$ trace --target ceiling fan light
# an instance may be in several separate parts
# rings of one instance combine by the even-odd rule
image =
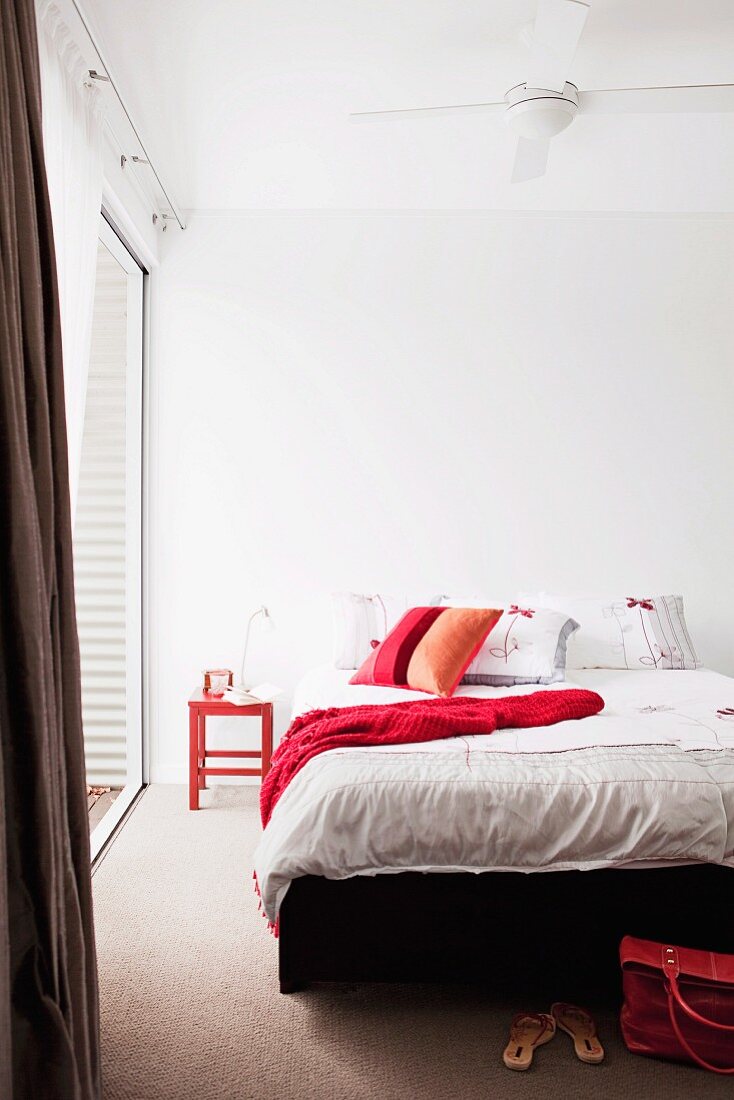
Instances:
[[[506,118],[508,124],[516,135],[532,139],[550,139],[568,127],[576,114],[577,108],[560,102],[556,106],[540,106],[534,103],[521,104],[508,110]]]
[[[540,89],[529,89],[522,85],[508,92],[506,98],[508,105],[505,115],[506,123],[517,136],[535,140],[549,140],[568,127],[578,112],[578,96],[574,86],[567,84],[562,93]]]

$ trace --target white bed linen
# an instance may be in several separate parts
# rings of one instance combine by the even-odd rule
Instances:
[[[565,683],[508,687],[462,686],[456,694],[488,698],[581,687],[599,692],[606,704],[603,712],[591,718],[530,730],[503,730],[489,735],[465,736],[422,744],[336,749],[313,758],[293,779],[277,804],[255,854],[255,868],[267,916],[274,921],[291,880],[310,873],[334,879],[411,870],[437,872],[504,870],[535,871],[662,865],[684,862],[712,862],[734,866],[734,721],[716,716],[719,710],[734,706],[734,680],[702,668],[695,671],[648,671],[574,670]],[[423,693],[349,684],[350,672],[327,666],[308,672],[294,694],[294,716],[314,708],[386,703],[426,697]]]

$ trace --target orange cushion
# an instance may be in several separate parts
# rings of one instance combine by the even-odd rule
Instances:
[[[460,682],[466,669],[476,656],[489,633],[501,616],[502,610],[488,609],[447,608],[445,613],[436,619],[416,647],[410,660],[408,668],[408,685],[413,688],[441,696],[451,696]]]

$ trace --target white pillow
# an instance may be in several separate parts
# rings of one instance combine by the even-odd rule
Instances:
[[[478,654],[464,674],[462,683],[502,686],[529,683],[550,683],[563,680],[565,676],[567,642],[579,625],[568,615],[530,603],[517,604],[472,597],[463,599],[442,597],[441,605],[457,607],[505,607],[503,614],[488,636]]]
[[[335,667],[342,669],[358,669],[372,650],[372,640],[381,642],[407,608],[406,600],[380,594],[369,595],[349,592],[332,593],[332,604],[334,631],[334,641],[333,660]]]
[[[534,597],[545,606],[555,608],[577,620],[581,627],[569,643],[567,664],[569,669],[598,668],[641,670],[670,669],[697,669],[701,664],[694,649],[685,621],[682,597],[678,595],[656,596],[619,596],[611,598],[579,597],[562,597],[541,593]]]

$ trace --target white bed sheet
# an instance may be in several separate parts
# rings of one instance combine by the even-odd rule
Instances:
[[[711,862],[734,866],[734,721],[716,713],[734,705],[734,680],[705,669],[693,671],[642,671],[574,670],[565,683],[497,688],[479,686],[461,687],[458,694],[486,698],[581,687],[596,691],[605,699],[604,712],[591,718],[531,730],[503,730],[487,735],[453,738],[421,744],[332,750],[313,759],[297,774],[277,804],[256,852],[255,867],[267,917],[274,921],[291,880],[309,873],[335,879],[412,870],[435,872],[510,870],[530,872]],[[417,692],[349,685],[350,672],[326,666],[308,672],[294,695],[294,715],[316,708],[397,702],[426,696]]]

